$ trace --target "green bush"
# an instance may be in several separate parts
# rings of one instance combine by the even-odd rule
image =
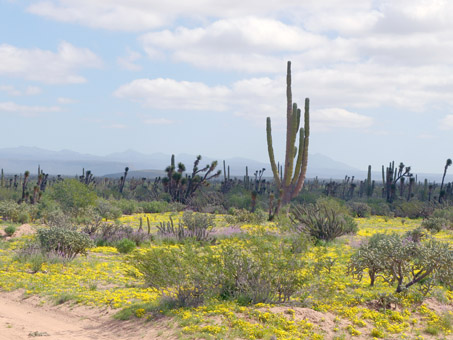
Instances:
[[[220,296],[224,298],[233,298],[242,303],[254,303],[287,302],[296,291],[300,289],[303,283],[299,275],[301,269],[304,265],[300,257],[301,246],[294,252],[294,242],[288,243],[259,237],[241,241],[235,240],[224,240],[220,245],[220,254],[217,277],[219,281]]]
[[[12,236],[16,230],[16,227],[12,225],[8,226],[4,229],[4,230],[7,236]]]
[[[169,211],[169,205],[167,202],[163,201],[152,201],[150,202],[144,202],[141,204],[144,213],[161,213]]]
[[[251,212],[245,209],[230,208],[228,213],[225,217],[226,222],[232,224],[261,224],[267,220],[268,216],[263,210],[258,209],[254,212]]]
[[[444,283],[453,281],[453,251],[448,243],[441,242],[433,239],[428,239],[416,242],[411,238],[406,235],[401,236],[397,234],[374,234],[368,242],[362,245],[351,258],[349,265],[349,272],[361,279],[364,271],[368,270],[372,285],[378,273],[386,282],[397,283],[396,292],[400,292],[416,284],[429,279],[435,279]]]
[[[65,179],[56,183],[46,191],[44,195],[43,194],[44,199],[51,199],[58,203],[65,213],[70,213],[76,216],[80,210],[91,206],[95,206],[97,198],[96,193],[91,188],[75,179]]]
[[[371,208],[368,204],[361,202],[353,202],[349,204],[349,206],[354,217],[364,218],[365,217],[370,217],[371,213]]]
[[[358,230],[357,225],[353,218],[348,214],[347,209],[339,204],[336,200],[330,199],[319,199],[316,204],[310,204],[292,207],[292,217],[295,231],[301,233],[305,233],[318,240],[330,241],[340,236],[347,234],[354,234]]]
[[[102,218],[114,220],[119,218],[122,216],[122,212],[120,208],[116,207],[111,201],[104,199],[99,198],[96,202],[96,210],[98,213]]]
[[[216,267],[216,262],[210,247],[201,247],[195,244],[187,243],[178,247],[164,248],[152,248],[145,252],[135,252],[127,259],[128,263],[135,267],[144,276],[145,284],[160,291],[163,297],[175,300],[177,307],[190,306],[196,306],[202,304],[207,297],[215,295]]]
[[[53,227],[39,229],[37,232],[37,238],[41,247],[44,252],[54,254],[60,257],[71,260],[79,254],[86,254],[86,249],[94,245],[87,234],[65,228]]]
[[[428,230],[432,233],[436,233],[441,231],[442,229],[446,229],[449,225],[450,224],[448,220],[442,217],[431,217],[422,221],[421,226]]]
[[[289,241],[262,237],[258,238],[236,240],[226,239],[221,241],[214,252],[211,246],[188,242],[176,247],[162,248],[152,248],[145,252],[134,252],[126,261],[143,274],[147,286],[160,290],[164,297],[174,299],[177,303],[177,307],[184,306],[195,306],[200,304],[208,298],[215,297],[235,299],[241,303],[276,302],[288,301],[293,294],[302,287],[303,282],[300,276],[300,270],[304,266],[299,252],[294,252]]]
[[[129,253],[136,248],[136,243],[133,241],[126,238],[124,238],[115,245],[115,246],[120,253]]]

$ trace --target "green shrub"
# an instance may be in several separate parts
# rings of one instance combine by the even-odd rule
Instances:
[[[370,217],[371,213],[371,208],[368,204],[361,202],[353,202],[349,204],[349,206],[353,215],[353,216],[361,218],[366,217]]]
[[[174,299],[177,303],[177,307],[190,306],[196,306],[202,304],[207,297],[215,294],[214,284],[216,279],[216,263],[210,247],[201,247],[192,243],[187,243],[178,247],[164,248],[151,248],[146,253],[138,252],[134,252],[132,256],[127,259],[128,263],[135,267],[144,276],[145,284],[160,291],[163,297]]]
[[[157,226],[158,230],[158,235],[165,238],[172,238],[181,241],[188,239],[193,239],[197,241],[208,241],[210,238],[210,234],[215,226],[214,220],[214,216],[200,213],[195,213],[187,211],[183,213],[182,219],[176,227],[171,216],[169,222],[162,222]]]
[[[96,193],[88,186],[75,179],[65,179],[57,182],[46,191],[43,196],[44,200],[53,200],[59,204],[62,210],[73,215],[77,215],[80,209],[83,209],[91,206],[95,206],[97,198]]]
[[[300,271],[303,266],[300,254],[301,248],[294,251],[293,245],[286,242],[273,241],[262,237],[241,241],[235,240],[224,240],[220,245],[220,254],[217,277],[219,281],[218,284],[221,289],[220,296],[224,298],[233,298],[243,304],[254,303],[287,302],[296,291],[300,289],[303,283],[299,275]]]
[[[71,260],[72,259],[79,254],[86,254],[86,249],[94,245],[88,235],[77,231],[63,228],[53,227],[49,228],[42,228],[37,231],[37,237],[42,250],[47,253],[51,253],[63,258]]]
[[[251,212],[245,209],[230,208],[228,213],[225,217],[226,222],[232,224],[261,224],[266,221],[268,217],[266,213],[258,208],[255,212]]]
[[[428,230],[432,233],[436,233],[441,231],[441,230],[445,228],[445,229],[449,226],[449,222],[447,219],[440,217],[431,217],[422,221],[421,226]]]
[[[126,238],[124,238],[115,245],[115,246],[120,253],[129,253],[136,248],[136,243],[133,241]]]
[[[305,233],[318,240],[330,241],[342,235],[356,233],[358,229],[355,221],[348,213],[346,209],[335,200],[331,199],[321,199],[315,204],[310,204],[292,207],[292,217],[295,230],[300,233]]]
[[[169,205],[167,202],[163,201],[152,201],[150,202],[144,202],[141,204],[144,213],[161,213],[169,211]]]
[[[429,211],[423,202],[417,201],[411,201],[409,202],[403,201],[401,202],[396,202],[394,205],[394,213],[396,217],[406,217],[412,219],[423,217],[427,217],[429,215]]]
[[[122,215],[122,211],[111,202],[111,201],[103,199],[98,199],[96,202],[96,210],[102,218],[110,219],[114,220],[120,218]]]
[[[200,304],[209,297],[220,297],[226,299],[235,299],[241,303],[276,302],[288,301],[291,296],[302,287],[303,282],[300,276],[300,271],[303,266],[300,254],[293,251],[290,243],[273,238],[258,238],[234,240],[228,239],[222,240],[214,253],[212,247],[189,242],[183,244],[176,247],[160,248],[152,248],[145,252],[134,252],[126,261],[143,274],[147,286],[160,290],[165,298],[170,298],[177,302],[176,307],[185,306],[195,306]]]
[[[371,283],[374,284],[374,278],[378,274],[387,282],[397,283],[396,292],[400,292],[422,281],[432,278],[445,283],[451,282],[453,278],[453,252],[448,243],[437,241],[433,239],[428,239],[417,242],[405,235],[401,236],[397,234],[374,234],[369,241],[361,246],[351,258],[349,265],[349,272],[361,279],[363,272],[367,269],[371,279]]]
[[[16,227],[12,225],[8,226],[4,229],[4,230],[7,236],[12,236],[16,230]]]

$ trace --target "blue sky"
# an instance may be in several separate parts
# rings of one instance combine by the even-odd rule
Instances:
[[[32,1],[0,0],[0,119],[2,123],[0,147],[33,146],[55,150],[67,149],[100,155],[131,149],[145,153],[159,152],[200,154],[221,160],[236,156],[268,161],[264,123],[268,115],[272,117],[276,157],[284,159],[285,87],[286,60],[291,60],[293,73],[293,99],[301,105],[307,96],[311,101],[311,127],[310,152],[323,154],[363,170],[370,164],[376,170],[393,160],[412,166],[414,172],[441,172],[447,158],[453,158],[453,2],[446,0],[374,0],[241,1],[229,0],[156,1],[152,0],[40,0]]]

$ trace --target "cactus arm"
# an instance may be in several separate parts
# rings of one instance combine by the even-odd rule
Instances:
[[[303,186],[306,175],[307,168],[308,162],[308,156],[309,136],[310,132],[309,123],[309,98],[306,98],[305,101],[304,124],[304,136],[302,156],[302,164],[300,173],[297,182],[296,186],[293,191],[291,197],[294,198],[299,193]]]
[[[267,122],[266,126],[267,138],[268,152],[272,170],[274,177],[275,182],[278,188],[280,188],[281,184],[280,177],[279,179],[279,174],[275,160],[273,147],[272,140],[271,125],[271,121],[270,117],[267,117]]]
[[[299,133],[299,145],[297,158],[294,175],[293,179],[291,184],[294,185],[297,183],[301,170],[303,157],[304,143],[305,140],[304,135],[304,128],[300,128]]]

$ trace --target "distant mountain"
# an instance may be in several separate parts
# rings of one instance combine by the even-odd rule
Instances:
[[[54,175],[59,174],[69,176],[81,175],[83,169],[92,171],[95,176],[105,176],[118,177],[122,175],[125,167],[130,167],[129,176],[139,178],[146,177],[151,178],[164,175],[164,170],[170,163],[171,155],[160,153],[146,154],[131,150],[114,153],[104,156],[99,156],[75,152],[70,150],[52,151],[35,147],[27,147],[22,146],[14,148],[6,148],[0,149],[0,168],[4,169],[5,173],[22,173],[26,170],[30,171],[32,175],[37,173],[38,165],[47,173]],[[332,159],[322,154],[310,154],[307,173],[308,178],[318,177],[324,179],[343,179],[346,175],[355,177],[359,180],[363,180],[366,176],[366,172],[352,167],[346,164]],[[236,157],[224,160],[230,169],[230,176],[242,178],[245,174],[246,165],[248,168],[249,176],[253,176],[254,172],[265,168],[264,177],[272,177],[270,164],[246,158]],[[196,156],[188,154],[178,154],[175,158],[177,163],[181,162],[185,164],[187,171],[191,171]],[[426,178],[431,181],[441,182],[441,174],[418,174],[418,180],[422,181]],[[203,156],[200,167],[211,163],[215,159]],[[382,178],[380,172],[373,173],[373,179],[378,181]],[[218,159],[218,169],[223,170],[223,159]],[[446,181],[453,181],[453,175],[447,175]]]

